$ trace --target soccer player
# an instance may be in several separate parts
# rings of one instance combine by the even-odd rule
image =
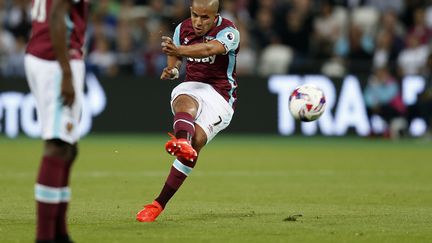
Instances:
[[[67,229],[66,213],[71,194],[69,183],[70,169],[78,153],[77,142],[79,138],[79,121],[83,96],[84,70],[83,54],[82,50],[84,39],[88,9],[88,0],[32,0],[32,28],[30,40],[27,47],[25,59],[25,66],[28,83],[32,93],[35,97],[38,116],[42,126],[42,138],[44,142],[44,150],[35,187],[35,197],[37,205],[37,217],[36,242],[71,242]]]
[[[173,39],[166,37],[162,37],[162,50],[167,56],[167,67],[162,71],[161,79],[177,79],[183,56],[187,60],[185,81],[173,89],[171,96],[171,107],[174,115],[173,124],[174,135],[165,145],[166,151],[176,157],[170,171],[167,179],[159,195],[152,203],[147,205],[136,215],[136,219],[141,222],[153,222],[163,210],[168,202],[176,192],[196,165],[199,152],[204,146],[214,138],[216,134],[228,126],[232,118],[237,95],[236,90],[237,86],[235,69],[236,65],[236,56],[239,50],[240,34],[232,22],[223,18],[218,14],[219,0],[193,0],[190,8],[191,16],[176,27]]]

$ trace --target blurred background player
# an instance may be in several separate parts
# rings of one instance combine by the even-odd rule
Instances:
[[[236,65],[236,57],[239,50],[240,34],[232,22],[218,15],[219,5],[219,0],[193,0],[191,8],[191,18],[187,19],[177,26],[173,39],[166,37],[162,37],[162,50],[167,56],[167,67],[162,71],[161,79],[177,79],[184,56],[187,60],[185,81],[180,84],[171,92],[171,105],[174,116],[173,126],[174,132],[171,140],[167,142],[165,146],[168,153],[177,157],[174,161],[167,179],[159,196],[150,204],[145,206],[136,216],[137,220],[141,222],[153,222],[163,210],[167,203],[179,188],[196,164],[199,152],[219,132],[228,126],[232,118],[237,95],[236,90],[237,86],[235,69]]]
[[[426,126],[427,130],[425,134],[425,138],[432,138],[432,53],[428,55],[427,61],[422,74],[426,81],[425,87],[423,91],[418,94],[416,102],[408,107],[408,123],[411,123],[413,119],[418,117],[424,119]]]
[[[374,115],[378,115],[386,122],[387,128],[383,135],[393,138],[397,138],[400,134],[399,133],[407,125],[401,124],[406,112],[406,108],[402,100],[402,95],[397,81],[390,73],[387,67],[380,67],[375,70],[373,75],[369,79],[364,91],[364,96],[367,112],[370,119]],[[372,127],[372,135],[376,135],[373,124]]]
[[[67,231],[66,212],[71,193],[68,184],[71,166],[77,155],[78,150],[77,145],[79,138],[79,123],[83,94],[84,73],[85,69],[82,50],[86,25],[88,6],[88,1],[80,0],[32,0],[32,30],[30,40],[27,47],[25,59],[25,66],[28,83],[32,93],[35,97],[38,115],[42,125],[42,137],[45,142],[43,155],[35,188],[35,196],[37,203],[37,219],[36,242],[71,242]]]

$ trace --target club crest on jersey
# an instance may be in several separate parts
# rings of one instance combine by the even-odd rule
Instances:
[[[184,45],[187,45],[188,44],[190,40],[186,37],[185,38],[183,42]]]
[[[66,131],[69,133],[71,133],[74,127],[72,123],[68,122],[66,125]]]

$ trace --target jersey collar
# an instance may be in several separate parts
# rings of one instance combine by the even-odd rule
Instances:
[[[222,18],[219,14],[218,19],[216,26],[220,26],[222,23]]]

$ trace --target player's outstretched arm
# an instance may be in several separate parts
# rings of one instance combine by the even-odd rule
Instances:
[[[50,35],[52,42],[54,51],[57,59],[62,70],[62,82],[61,93],[63,100],[64,105],[69,106],[73,104],[75,97],[75,93],[73,88],[72,79],[72,75],[71,68],[69,62],[69,57],[67,43],[67,32],[66,28],[65,17],[69,11],[71,2],[68,0],[52,0],[52,6],[50,12],[49,24],[50,30]]]
[[[225,54],[226,50],[223,44],[217,40],[213,40],[209,42],[190,45],[182,45],[176,46],[173,42],[171,38],[163,36],[162,39],[162,51],[166,54],[172,56],[184,57],[201,58],[217,55]]]

